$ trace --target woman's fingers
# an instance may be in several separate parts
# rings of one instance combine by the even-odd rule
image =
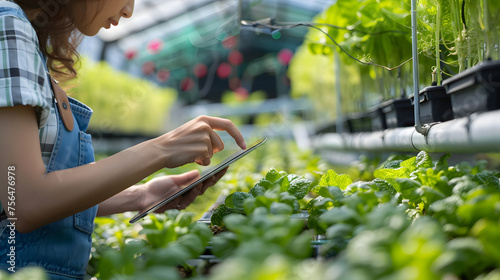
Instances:
[[[216,130],[225,131],[234,138],[236,142],[242,149],[246,149],[246,145],[243,137],[241,133],[233,123],[229,120],[220,118],[204,116],[200,116],[168,133],[163,137],[159,138],[160,146],[164,153],[167,161],[165,166],[169,168],[177,167],[189,163],[194,162],[205,166],[210,164],[213,154],[218,152],[224,149],[224,143],[219,135],[217,134]]]
[[[156,178],[147,183],[148,184],[144,199],[145,199],[143,208],[150,205],[152,202],[156,202],[158,198],[168,192],[172,194],[172,195],[185,186],[192,183],[196,180],[200,178],[200,173],[196,170],[195,170],[178,175],[173,175]],[[157,213],[161,213],[168,209],[183,209],[190,205],[197,197],[205,193],[208,188],[216,184],[229,168],[225,168],[198,185],[183,195],[177,198],[163,207],[155,211]]]
[[[236,126],[229,120],[215,117],[204,117],[206,118],[201,117],[201,119],[207,123],[211,128],[215,130],[224,131],[228,132],[229,135],[233,137],[240,148],[245,149],[246,149],[246,144],[244,140],[243,136]]]
[[[198,170],[194,170],[178,175],[171,175],[170,177],[177,186],[183,186],[187,184],[191,183],[200,178],[200,174]]]
[[[214,132],[210,134],[210,136],[212,147],[212,155],[215,153],[222,151],[224,148],[224,144],[220,136],[215,132]]]

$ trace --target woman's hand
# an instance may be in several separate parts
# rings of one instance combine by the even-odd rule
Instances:
[[[174,194],[184,187],[200,178],[200,173],[196,170],[178,175],[165,176],[153,179],[140,187],[142,193],[141,198],[141,210],[145,209],[158,202],[162,198],[166,198]],[[162,213],[168,209],[183,209],[193,202],[197,196],[202,195],[206,190],[208,188],[214,185],[226,172],[228,168],[226,168],[209,178],[178,198],[155,211],[157,213]]]
[[[242,134],[230,120],[214,117],[200,116],[181,126],[172,131],[161,136],[155,139],[159,146],[161,152],[165,155],[166,161],[165,167],[170,168],[174,168],[188,163],[195,162],[204,166],[209,165],[213,154],[218,152],[224,149],[224,144],[220,137],[214,130],[226,131],[234,138],[236,142],[242,149],[246,149],[246,145],[243,138]]]

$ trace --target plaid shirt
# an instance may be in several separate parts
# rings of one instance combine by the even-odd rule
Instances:
[[[53,97],[50,82],[47,75],[47,69],[45,65],[45,60],[39,49],[38,39],[36,33],[31,24],[25,17],[21,17],[9,12],[2,12],[0,15],[0,107],[9,107],[19,105],[29,105],[34,107],[37,115],[39,130],[39,137],[43,160],[46,166],[47,166],[54,145],[57,132],[57,119],[53,105]],[[24,15],[24,13],[18,5],[7,1],[0,1],[0,7],[7,7],[17,9]]]

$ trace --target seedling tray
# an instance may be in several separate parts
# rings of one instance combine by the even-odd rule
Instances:
[[[406,127],[414,125],[414,110],[410,99],[406,98],[402,98],[400,99],[392,99],[384,102],[380,104],[382,111],[385,115],[386,123],[388,128]]]
[[[446,88],[443,86],[430,86],[421,90],[419,94],[420,108],[420,119],[422,123],[426,123],[439,122],[447,121],[453,119],[453,114],[450,96],[446,92]],[[414,95],[410,99],[413,106],[414,106]]]
[[[466,117],[476,112],[490,111],[500,109],[500,61],[486,61],[481,64],[475,66],[467,70],[444,81],[443,84],[451,98],[452,109],[455,118]]]

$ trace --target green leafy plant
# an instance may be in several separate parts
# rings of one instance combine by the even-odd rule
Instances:
[[[300,209],[300,202],[310,190],[311,185],[311,181],[294,174],[288,174],[283,171],[279,172],[275,169],[271,169],[264,178],[259,181],[254,187],[250,189],[248,193],[242,192],[236,192],[230,195],[226,198],[224,203],[215,209],[211,219],[212,225],[225,226],[223,219],[227,215],[235,213],[240,214],[249,214],[259,207],[264,207],[274,214],[289,214],[298,213]]]

